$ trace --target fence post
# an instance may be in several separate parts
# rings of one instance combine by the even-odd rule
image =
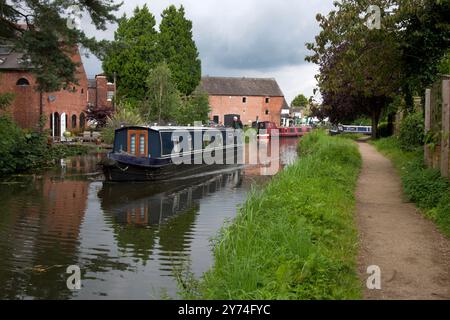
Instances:
[[[425,96],[425,134],[427,134],[431,129],[431,89],[426,89]],[[430,167],[432,164],[430,160],[430,149],[428,144],[425,144],[424,149],[424,154],[425,164]]]
[[[441,157],[441,174],[445,177],[449,177],[449,157],[450,135],[450,80],[446,79],[447,80],[443,80],[442,86],[442,134]]]

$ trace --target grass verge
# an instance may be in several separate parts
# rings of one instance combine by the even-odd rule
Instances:
[[[361,158],[356,144],[348,140],[330,137],[321,131],[316,131],[303,138],[299,148],[301,156],[298,162],[277,175],[262,191],[252,193],[232,224],[224,228],[216,240],[214,249],[215,265],[194,286],[191,278],[189,285],[184,284],[184,297],[191,299],[359,299],[361,295],[361,286],[358,280],[356,269],[357,235],[354,219],[354,191],[361,164]]]
[[[408,200],[415,202],[418,207],[423,211],[426,216],[436,223],[441,231],[450,237],[450,181],[440,175],[438,170],[428,168],[424,166],[423,151],[422,147],[412,151],[406,151],[402,150],[400,143],[396,137],[391,137],[371,142],[378,150],[392,160],[402,179],[403,188]]]

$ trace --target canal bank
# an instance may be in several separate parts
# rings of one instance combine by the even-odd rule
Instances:
[[[355,201],[354,194],[361,163],[361,157],[355,144],[348,140],[329,137],[323,132],[317,131],[303,138],[299,147],[300,159],[277,176],[261,191],[255,191],[247,200],[232,224],[223,228],[215,243],[214,254],[214,266],[198,281],[188,279],[183,281],[184,297],[192,299],[357,299],[361,297],[361,287],[357,274],[356,258],[358,240],[354,217]]]

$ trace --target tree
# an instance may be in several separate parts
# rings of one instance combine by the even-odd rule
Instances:
[[[66,83],[77,83],[76,74],[77,65],[73,62],[71,58],[78,48],[79,44],[89,49],[94,53],[100,55],[104,44],[86,36],[84,32],[72,27],[68,21],[69,7],[76,5],[80,12],[86,13],[90,16],[95,27],[102,30],[106,30],[106,23],[117,21],[113,13],[118,10],[121,4],[114,4],[114,0],[78,1],[66,0],[52,1],[17,0],[10,1],[0,0],[0,44],[9,45],[15,50],[24,53],[23,61],[33,67],[33,71],[38,83],[38,90],[46,92],[57,91]]]
[[[303,94],[299,94],[299,95],[295,97],[291,104],[292,107],[306,107],[308,105],[309,101]]]
[[[175,84],[172,78],[171,72],[167,64],[163,62],[161,63],[151,70],[146,81],[148,91],[143,107],[142,113],[145,120],[149,122],[157,121],[159,123],[174,120],[175,114],[180,105],[180,94],[176,88]]]
[[[161,61],[160,51],[158,47],[158,34],[155,28],[156,22],[154,15],[152,15],[145,4],[142,8],[137,7],[134,11],[133,17],[128,18],[124,15],[119,21],[119,26],[114,36],[114,40],[110,45],[104,58],[103,64],[103,68],[107,75],[111,78],[116,74],[117,78],[117,86],[118,96],[133,101],[143,101],[148,91],[146,80],[150,71]]]
[[[313,43],[307,44],[308,48],[315,53],[306,59],[318,64],[320,68],[320,74],[316,77],[324,100],[324,110],[335,121],[340,118],[339,114],[353,115],[357,116],[366,115],[372,117],[372,127],[373,137],[377,137],[378,125],[381,114],[401,88],[401,51],[395,34],[396,26],[391,13],[387,9],[391,8],[393,1],[385,0],[371,1],[371,4],[377,5],[382,9],[383,27],[379,29],[375,28],[371,29],[366,26],[360,17],[362,13],[366,12],[369,3],[365,1],[345,0],[339,3],[335,2],[336,10],[331,12],[327,17],[318,14],[317,19],[320,23],[322,30]]]
[[[209,97],[207,93],[203,92],[196,92],[189,96],[184,98],[183,101],[176,114],[176,120],[179,125],[184,125],[193,124],[196,122],[201,122],[205,123],[209,119],[208,114],[210,112]]]
[[[193,39],[192,28],[192,22],[185,18],[185,11],[183,5],[178,9],[172,5],[163,11],[160,27],[159,41],[161,48],[161,52],[171,71],[173,79],[175,82],[179,91],[184,95],[190,95],[197,87],[201,79],[201,64],[198,51],[195,43]]]

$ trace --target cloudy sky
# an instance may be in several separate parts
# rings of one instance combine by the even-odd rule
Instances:
[[[185,7],[187,16],[193,23],[194,38],[197,44],[202,62],[203,75],[216,76],[261,77],[276,78],[289,103],[299,93],[304,93],[308,97],[312,95],[315,84],[314,76],[317,70],[316,66],[308,63],[304,59],[308,52],[305,47],[305,43],[312,41],[319,30],[315,17],[317,13],[328,13],[333,7],[332,0],[189,0],[174,0],[170,1],[158,0],[127,0],[121,9],[120,16],[124,13],[131,15],[135,7],[146,4],[155,16],[159,25],[161,12],[169,5],[174,3],[177,7],[181,4]],[[107,32],[99,32],[83,22],[83,28],[87,34],[94,34],[97,38],[113,39],[114,32],[117,26],[109,26]],[[85,59],[85,68],[90,78],[101,71],[101,64],[96,58]]]

